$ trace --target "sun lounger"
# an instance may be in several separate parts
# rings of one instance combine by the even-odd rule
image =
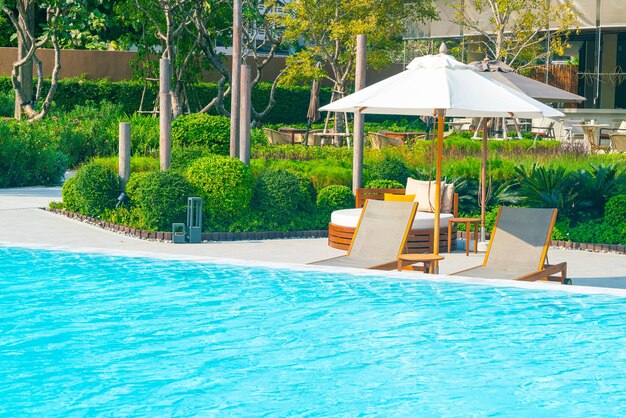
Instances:
[[[398,256],[404,252],[408,234],[413,222],[417,208],[417,202],[403,202],[368,200],[365,204],[348,251],[347,255],[311,263],[317,265],[390,270],[396,268]]]
[[[545,280],[559,281],[564,284],[571,284],[570,280],[566,278],[566,263],[561,263],[551,266],[547,264],[547,253],[557,213],[557,209],[518,208],[502,207],[499,212],[491,237],[488,249],[482,265],[455,273],[460,276],[492,279],[509,279],[526,281]]]

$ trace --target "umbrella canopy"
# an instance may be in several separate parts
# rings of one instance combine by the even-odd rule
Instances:
[[[477,71],[475,67],[464,64],[446,54],[446,46],[442,44],[439,55],[430,55],[414,59],[403,72],[320,108],[324,111],[349,112],[375,114],[420,115],[438,115],[438,134],[436,148],[436,196],[441,196],[441,171],[443,144],[444,116],[482,117],[507,117],[512,116],[529,118],[538,117],[563,117],[562,113],[500,83],[489,78]],[[440,199],[435,199],[435,221],[433,239],[433,254],[439,253]]]
[[[559,88],[552,86],[519,74],[515,73],[511,67],[499,61],[484,59],[486,60],[473,62],[469,64],[487,76],[511,88],[519,91],[541,102],[583,102],[586,98]]]
[[[510,117],[512,113],[517,117],[529,118],[540,117],[561,117],[563,114],[523,94],[489,78],[483,73],[478,72],[475,67],[464,64],[444,53],[415,58],[407,67],[405,71],[322,107],[321,111],[358,112],[369,114],[421,115],[432,115],[435,109],[445,110],[446,116],[479,117]]]
[[[307,121],[310,123],[316,122],[320,118],[319,105],[320,84],[318,80],[314,80],[312,84],[311,94],[310,101],[307,113]]]

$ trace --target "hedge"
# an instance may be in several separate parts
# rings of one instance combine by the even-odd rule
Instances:
[[[121,105],[125,113],[132,114],[139,110],[142,95],[144,88],[144,82],[140,80],[133,80],[113,82],[106,79],[88,80],[77,78],[66,78],[59,81],[54,100],[56,108],[60,110],[68,111],[79,105],[83,105],[89,101],[96,103],[107,101]],[[287,124],[294,123],[305,123],[310,97],[310,88],[302,86],[277,86],[275,93],[275,105],[263,122]],[[217,90],[217,83],[202,82],[187,88],[191,111],[196,112],[216,96]],[[257,111],[263,111],[268,102],[271,89],[271,83],[259,83],[252,93],[252,103]],[[157,83],[148,83],[143,106],[143,110],[152,110],[158,90]],[[12,90],[10,76],[1,76],[0,81],[0,93],[6,94]],[[321,103],[330,102],[331,88],[322,88],[320,92]],[[42,97],[49,88],[49,80],[44,80]],[[229,98],[225,98],[224,107],[230,109]],[[217,113],[212,109],[212,115]]]

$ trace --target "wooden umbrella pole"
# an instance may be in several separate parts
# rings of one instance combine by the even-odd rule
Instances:
[[[482,153],[481,180],[481,198],[480,202],[481,210],[481,241],[485,241],[485,230],[486,208],[486,176],[487,154],[487,122],[488,118],[483,118],[483,130]]]
[[[441,201],[442,156],[443,152],[443,137],[445,110],[443,109],[437,109],[438,127],[436,149],[436,174],[435,179],[436,183],[435,188],[435,200],[433,244],[433,253],[438,256],[439,252],[440,219]],[[436,273],[438,271],[438,264],[435,260],[434,268]]]

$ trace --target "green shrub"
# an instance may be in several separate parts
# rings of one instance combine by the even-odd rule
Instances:
[[[183,147],[194,146],[205,146],[210,153],[222,155],[229,155],[230,145],[230,119],[223,116],[214,116],[206,114],[191,114],[181,116],[174,120],[172,124],[172,141],[175,146]]]
[[[38,135],[34,127],[22,130],[21,126],[26,125],[15,122],[0,122],[0,188],[42,185],[46,186],[59,184],[63,178],[68,162],[67,156],[56,149],[56,144],[44,136]]]
[[[133,155],[154,156],[158,156],[159,148],[159,143],[160,123],[158,118],[153,117],[140,114],[135,114],[129,119],[124,120],[129,121],[131,125],[131,151]]]
[[[99,217],[108,209],[113,209],[117,202],[117,198],[120,193],[120,180],[116,172],[107,167],[94,163],[89,163],[80,168],[75,177],[75,185],[77,198],[76,203],[77,211],[82,214],[94,217]]]
[[[203,157],[207,157],[212,155],[210,151],[207,148],[199,146],[183,147],[174,147],[172,151],[171,168],[181,172],[185,172],[190,165],[196,160]]]
[[[241,216],[249,206],[252,197],[254,181],[250,168],[238,159],[214,155],[207,157],[201,158],[193,162],[187,170],[185,175],[189,182],[198,189],[200,196],[203,200],[203,212],[211,228],[227,228],[230,223]]]
[[[0,90],[0,117],[13,117],[14,113],[15,102],[14,98],[14,94],[13,90],[9,90],[9,91],[5,93]]]
[[[354,208],[355,204],[355,198],[350,187],[339,185],[330,185],[319,191],[317,198],[317,205],[320,211],[325,214],[329,214],[335,210],[349,208]]]
[[[372,166],[369,172],[371,179],[376,180],[391,180],[402,184],[406,184],[407,178],[413,174],[412,172],[404,161],[398,158],[390,157],[385,157],[384,159]]]
[[[620,225],[626,225],[626,194],[620,194],[615,196],[614,196],[608,200],[605,206],[604,218],[604,222],[608,224],[617,226]]]
[[[311,178],[307,175],[303,173],[294,171],[293,174],[298,178],[299,184],[300,189],[303,194],[305,198],[302,200],[301,205],[298,206],[298,210],[301,211],[310,212],[314,210],[316,206],[317,196],[317,190]]]
[[[365,188],[392,188],[403,189],[405,188],[405,184],[403,184],[394,180],[391,180],[380,179],[376,180],[372,180],[368,182],[365,186]]]
[[[140,156],[132,156],[130,160],[130,173],[136,173],[150,171],[158,171],[160,166],[159,160],[157,158]],[[93,159],[92,162],[105,166],[114,171],[118,171],[119,159],[116,155],[112,157],[98,157]]]
[[[71,177],[66,180],[63,184],[62,189],[62,200],[64,208],[69,211],[74,212],[79,212],[80,207],[79,196],[77,191],[76,182],[76,177]]]
[[[108,156],[117,154],[118,150],[119,126],[118,122],[122,115],[122,107],[108,102],[103,102],[97,105],[78,105],[70,111],[65,113],[56,113],[42,122],[47,135],[53,134],[58,143],[58,148],[69,156],[69,164],[72,168],[93,157],[100,156]]]
[[[131,175],[126,188],[126,192],[130,200],[131,207],[137,210],[136,214],[141,229],[149,230],[169,231],[173,222],[185,222],[186,218],[187,198],[193,194],[191,185],[181,174],[171,171],[155,171],[157,172],[139,173]]]
[[[307,186],[303,186],[303,180],[297,175],[288,171],[280,170],[275,171],[271,170],[263,173],[259,178],[256,185],[254,193],[253,204],[254,210],[260,212],[266,222],[266,229],[271,230],[290,224],[294,218],[296,218],[302,214],[312,210],[312,206],[310,190]]]

